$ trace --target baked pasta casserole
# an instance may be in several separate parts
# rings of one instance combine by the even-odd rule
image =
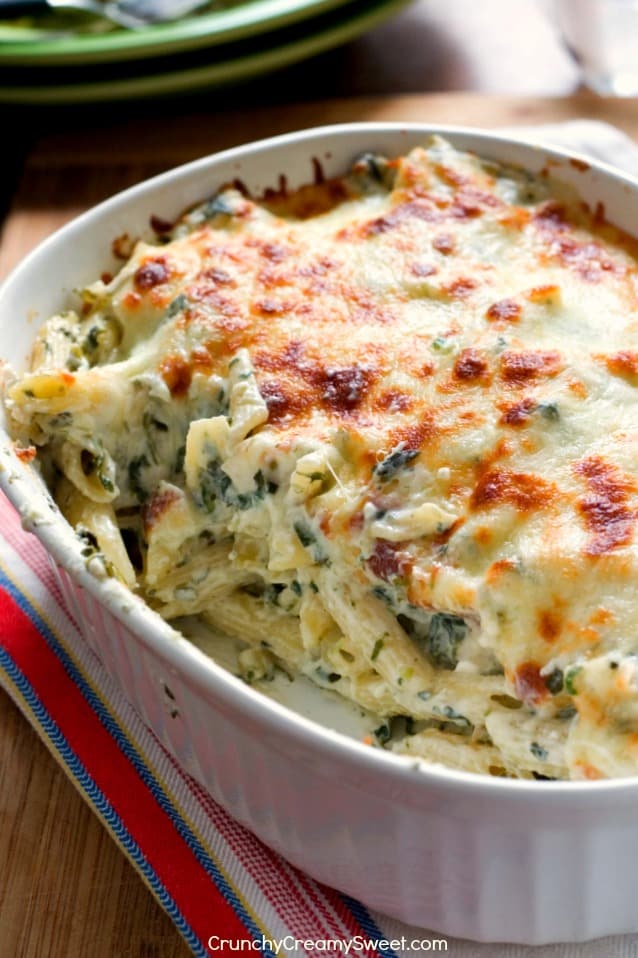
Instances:
[[[401,158],[363,155],[346,176],[289,191],[282,186],[255,200],[236,182],[170,224],[154,218],[152,241],[118,242],[123,268],[78,291],[69,311],[49,319],[38,333],[28,373],[4,372],[4,397],[16,446],[22,458],[33,458],[86,553],[169,620],[196,615],[239,642],[243,678],[260,684],[276,669],[299,673],[380,718],[375,745],[468,771],[528,778],[595,778],[638,774],[638,245],[546,172],[535,176],[460,152],[438,137]]]

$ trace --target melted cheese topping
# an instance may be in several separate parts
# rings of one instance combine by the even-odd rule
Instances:
[[[449,762],[447,741],[488,756],[480,770],[539,776],[597,777],[638,773],[637,552],[638,478],[638,246],[558,184],[461,154],[439,139],[393,162],[366,157],[343,180],[257,203],[232,187],[181,218],[158,246],[139,243],[120,274],[85,291],[83,311],[50,321],[39,341],[37,369],[11,385],[6,398],[17,438],[37,446],[49,477],[61,470],[81,491],[88,481],[113,505],[118,525],[135,534],[141,592],[165,614],[214,611],[216,599],[192,577],[176,585],[169,601],[159,587],[163,577],[202,556],[203,543],[227,544],[224,560],[243,599],[269,604],[277,628],[292,618],[302,637],[274,657],[365,703],[361,661],[384,718],[402,714],[421,723],[411,735],[387,735],[398,750]],[[336,600],[370,610],[382,624],[366,651]],[[335,664],[336,648],[360,663],[349,679]],[[64,369],[50,357],[59,338],[66,342]],[[476,675],[476,694],[452,682]],[[396,653],[402,640],[417,666]]]

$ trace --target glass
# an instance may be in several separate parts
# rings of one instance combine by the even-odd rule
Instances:
[[[638,96],[638,0],[555,0],[557,21],[567,47],[581,68],[583,82],[600,95]]]

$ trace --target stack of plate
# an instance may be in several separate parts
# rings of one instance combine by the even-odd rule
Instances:
[[[368,30],[404,5],[406,0],[232,0],[212,0],[209,6],[180,20],[131,31],[115,28],[96,18],[79,19],[77,14],[52,13],[41,20],[0,20],[0,103],[75,103],[164,95],[233,83],[300,61],[344,42]]]

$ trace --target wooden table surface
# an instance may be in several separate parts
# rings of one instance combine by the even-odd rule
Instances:
[[[31,144],[5,223],[0,254],[0,275],[4,275],[40,239],[86,207],[124,187],[171,166],[247,140],[314,125],[351,120],[388,120],[449,122],[487,127],[520,123],[555,122],[578,117],[601,118],[618,125],[638,141],[638,105],[631,101],[605,101],[586,94],[562,98],[485,94],[487,71],[475,92],[400,94],[400,82],[390,82],[387,95],[352,96],[358,84],[348,86],[349,98],[256,107],[249,104],[223,112],[200,101],[170,113],[170,136],[152,108],[146,120],[134,112],[83,114],[81,133],[75,123],[44,122],[44,135]],[[0,694],[0,957],[25,958],[184,958],[191,952],[135,872],[5,694]],[[573,76],[562,63],[559,84],[573,84]]]

